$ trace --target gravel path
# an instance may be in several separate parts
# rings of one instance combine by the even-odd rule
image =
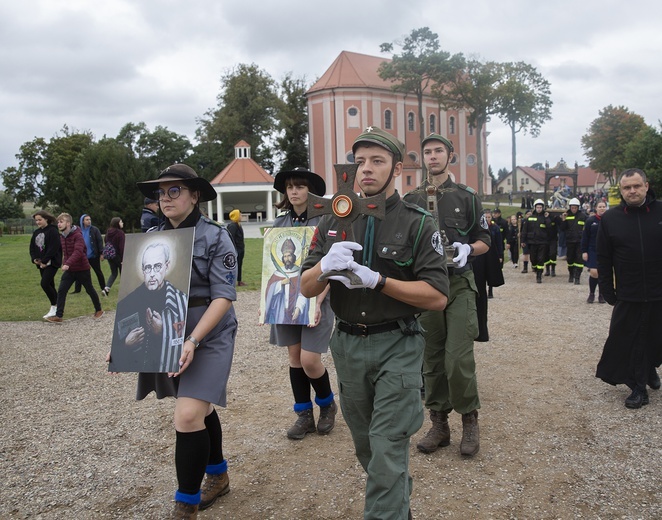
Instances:
[[[490,303],[490,343],[475,344],[482,405],[480,413],[481,452],[469,461],[459,456],[460,416],[451,415],[452,445],[429,456],[418,453],[413,445],[424,432],[415,435],[411,451],[411,470],[415,483],[411,506],[415,518],[555,519],[586,518],[652,519],[662,517],[662,392],[651,392],[651,404],[639,410],[628,410],[622,405],[628,389],[606,385],[593,375],[607,333],[611,308],[607,305],[585,305],[587,288],[585,276],[581,286],[568,285],[564,262],[559,262],[559,276],[536,285],[533,276],[505,267],[506,285],[497,289]],[[114,314],[108,313],[101,319],[77,318],[60,325],[35,322],[0,323],[0,353],[2,357],[0,463],[4,482],[0,490],[0,518],[34,519],[107,518],[160,519],[169,511],[176,484],[174,464],[173,400],[135,402],[135,375],[108,376],[103,359],[110,343]],[[237,304],[240,326],[230,384],[228,408],[220,411],[226,456],[229,460],[232,492],[198,517],[202,519],[362,519],[364,475],[354,456],[349,433],[341,417],[331,436],[308,435],[303,441],[289,441],[284,433],[293,420],[285,350],[268,345],[268,328],[257,326],[258,292],[241,292]]]

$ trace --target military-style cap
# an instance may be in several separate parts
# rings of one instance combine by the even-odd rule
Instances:
[[[357,137],[352,146],[352,152],[355,153],[358,146],[362,143],[368,143],[375,144],[394,154],[396,162],[400,162],[404,160],[405,152],[405,145],[393,135],[375,126],[369,126],[366,130]]]
[[[427,142],[435,140],[444,143],[451,154],[454,152],[454,148],[452,142],[448,139],[439,134],[434,133],[430,133],[422,142],[422,146],[425,146]]]

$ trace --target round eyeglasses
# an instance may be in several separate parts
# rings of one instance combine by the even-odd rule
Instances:
[[[159,273],[163,267],[163,263],[157,263],[153,265],[150,264],[144,265],[143,264],[142,269],[145,274],[150,274],[153,270],[155,273]]]
[[[177,199],[181,194],[181,190],[189,190],[189,188],[182,186],[171,186],[166,190],[162,189],[158,189],[154,191],[154,196],[158,201],[163,200],[166,196],[170,199]]]

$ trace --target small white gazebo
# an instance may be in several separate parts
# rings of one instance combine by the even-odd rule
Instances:
[[[274,218],[274,204],[280,200],[279,193],[273,189],[273,177],[257,164],[251,157],[251,147],[246,141],[242,140],[235,145],[235,159],[218,174],[211,182],[217,194],[216,200],[208,202],[208,215],[220,222],[224,221],[226,216],[234,209],[240,209],[244,221],[273,222]]]

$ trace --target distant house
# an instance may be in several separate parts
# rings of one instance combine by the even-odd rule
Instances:
[[[421,181],[420,133],[418,103],[414,95],[395,92],[391,89],[393,83],[380,78],[377,71],[384,58],[343,51],[307,93],[309,119],[310,167],[325,179],[328,193],[334,193],[337,188],[333,164],[354,162],[351,146],[356,137],[366,128],[373,125],[392,133],[406,145],[407,156],[404,163],[404,172],[396,181],[396,188],[401,194],[414,189]],[[441,110],[437,101],[427,92],[423,100],[423,115],[426,135],[432,132],[439,133],[447,137],[453,142],[456,155],[450,167],[457,181],[478,190],[478,178],[475,129],[466,122],[469,114],[466,110],[452,111]],[[491,180],[488,174],[488,162],[486,142],[487,131],[482,137],[483,147],[483,193],[491,194]]]
[[[499,182],[496,187],[497,193],[521,192],[528,191],[539,193],[544,193],[546,173],[553,174],[549,182],[549,188],[551,192],[557,187],[568,186],[573,189],[573,182],[571,174],[577,174],[577,193],[591,192],[600,189],[608,189],[609,181],[604,175],[586,167],[579,167],[576,163],[573,169],[568,168],[562,158],[553,168],[547,162],[545,171],[528,167],[518,166],[516,172],[518,188],[513,190],[512,181],[512,172]]]
[[[207,214],[221,223],[227,219],[230,212],[235,209],[239,209],[245,221],[249,219],[260,221],[264,220],[269,221],[274,221],[274,204],[280,200],[280,194],[273,189],[273,177],[251,158],[251,147],[247,142],[242,140],[235,145],[235,159],[210,181],[217,193],[217,200],[207,202]]]

